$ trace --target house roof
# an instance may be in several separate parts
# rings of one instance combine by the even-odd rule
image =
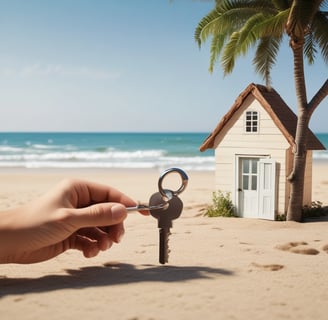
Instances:
[[[258,100],[262,106],[269,114],[276,125],[285,137],[291,146],[295,146],[295,137],[297,122],[297,117],[295,114],[287,105],[277,92],[272,87],[269,91],[266,86],[251,83],[237,98],[229,111],[225,114],[212,133],[208,136],[200,147],[200,151],[204,151],[210,148],[213,148],[215,139],[237,110],[242,106],[244,101],[249,95],[253,95]],[[309,128],[307,150],[325,150],[325,148]]]

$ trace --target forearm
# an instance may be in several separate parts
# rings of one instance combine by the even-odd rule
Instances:
[[[23,246],[22,239],[24,243],[23,237],[24,231],[22,228],[22,218],[21,211],[23,211],[23,207],[18,207],[16,208],[0,212],[0,263],[4,263],[3,262],[4,257],[7,257],[12,254],[22,250],[24,245]]]

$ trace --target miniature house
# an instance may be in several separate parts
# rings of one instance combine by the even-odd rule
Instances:
[[[215,149],[216,174],[215,189],[225,192],[229,192],[238,216],[250,218],[258,218],[274,220],[277,214],[284,214],[287,210],[290,188],[287,178],[292,169],[294,140],[297,122],[297,117],[273,88],[269,90],[263,85],[250,84],[239,96],[228,112],[221,120],[217,126],[200,147],[201,152],[211,148]],[[321,150],[326,149],[309,129],[308,138],[308,147],[306,167],[303,205],[310,205],[312,194],[312,150]]]

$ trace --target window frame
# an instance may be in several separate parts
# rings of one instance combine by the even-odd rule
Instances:
[[[243,130],[245,134],[259,134],[259,126],[260,128],[259,122],[260,118],[259,115],[260,115],[259,111],[255,110],[246,110],[244,114],[244,125]],[[254,117],[256,114],[256,119],[254,119]],[[252,118],[248,119],[248,117],[249,116]],[[249,128],[250,130],[248,131],[247,129]],[[249,124],[247,123],[250,122]]]

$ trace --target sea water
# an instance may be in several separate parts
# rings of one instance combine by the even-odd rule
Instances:
[[[187,170],[214,170],[214,151],[199,152],[199,148],[209,133],[76,133],[11,133],[2,132],[0,136],[0,167],[49,168],[155,168],[161,169],[175,166],[182,167]]]
[[[200,153],[199,148],[209,133],[76,133],[49,133],[45,132],[31,133],[8,133],[2,132],[0,136],[0,167],[45,168],[129,168],[138,169],[157,168],[161,170],[170,167],[181,167],[187,170],[214,170],[214,150],[208,150]],[[328,151],[314,151],[314,159],[328,160]],[[320,141],[328,148],[328,134],[316,134]]]

